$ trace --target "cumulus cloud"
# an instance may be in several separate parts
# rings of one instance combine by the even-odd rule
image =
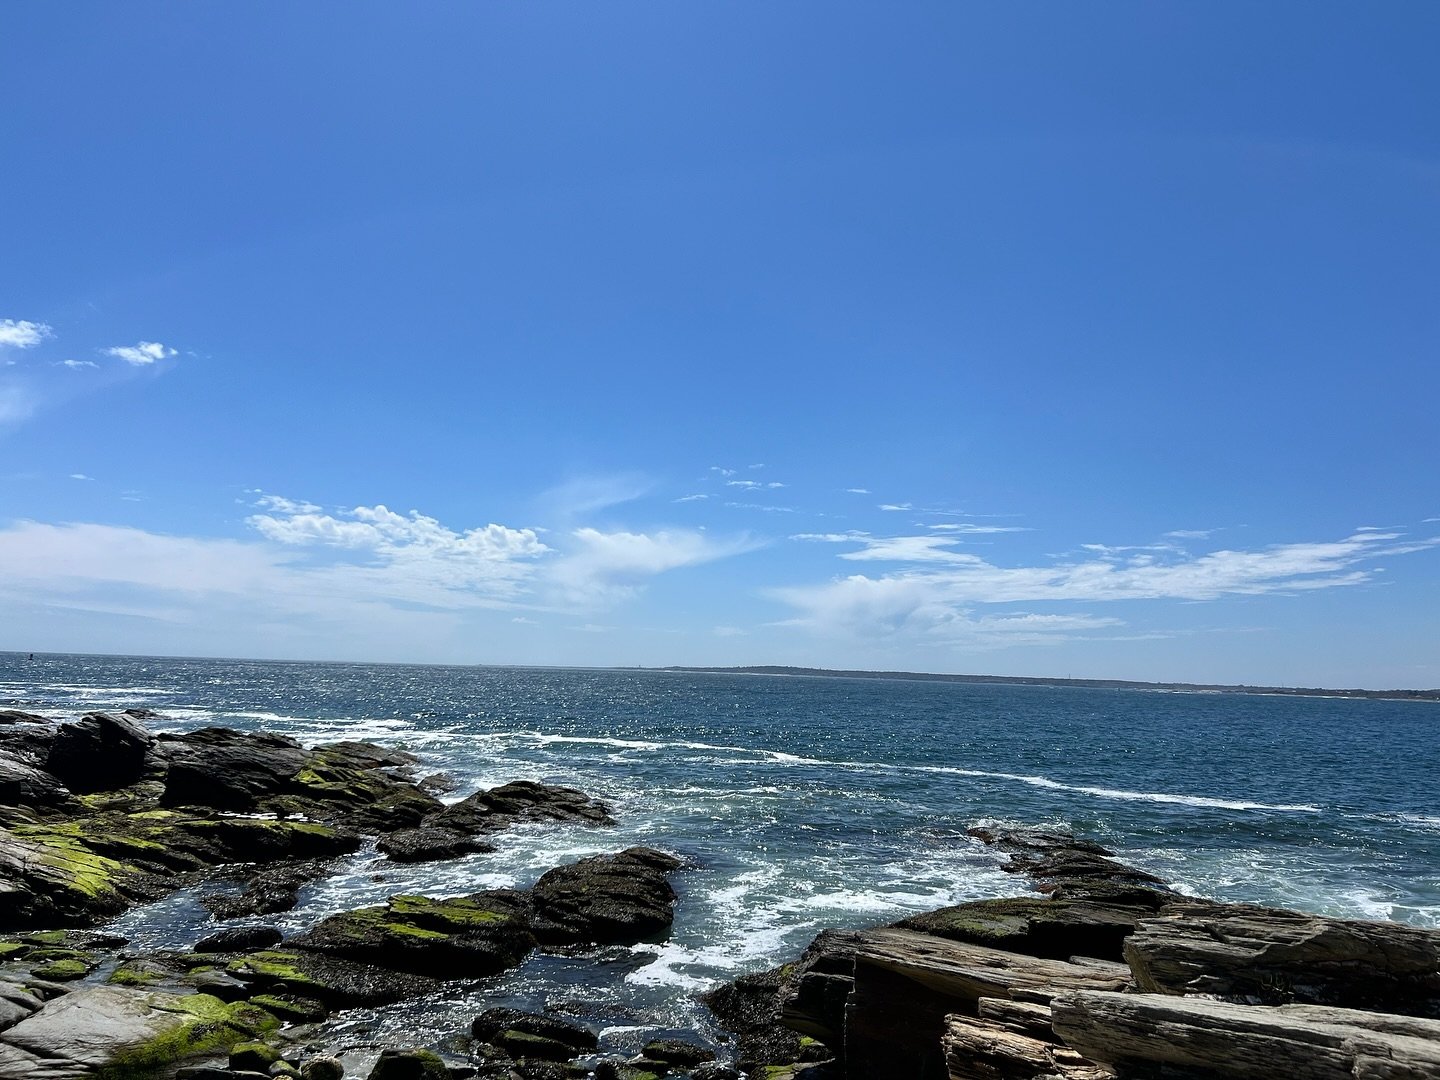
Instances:
[[[772,594],[798,611],[794,623],[866,633],[894,633],[903,629],[931,635],[959,625],[978,633],[995,624],[974,618],[972,611],[980,605],[1031,603],[1095,603],[1126,600],[1214,600],[1222,597],[1290,593],[1360,584],[1379,572],[1373,561],[1437,547],[1440,538],[1408,540],[1401,532],[1363,531],[1337,541],[1282,544],[1255,551],[1218,550],[1194,557],[1179,550],[1139,551],[1108,549],[1047,565],[1000,566],[972,554],[950,550],[945,536],[876,538],[856,533],[807,535],[799,538],[861,545],[839,557],[854,560],[887,560],[909,564],[879,576],[851,575],[820,584],[777,589]],[[1030,631],[1073,630],[1076,626],[1031,620]],[[1089,614],[1065,618],[1096,619]]]
[[[34,347],[47,338],[53,336],[52,328],[47,324],[24,320],[0,319],[0,347],[17,348],[21,349]]]
[[[498,609],[521,612],[566,610],[585,613],[632,596],[657,575],[732,555],[756,545],[747,538],[717,539],[699,530],[609,531],[586,527],[557,534],[554,545],[542,542],[537,530],[494,524],[459,530],[418,512],[398,513],[383,505],[328,511],[309,501],[253,492],[254,512],[246,519],[252,534],[240,540],[177,536],[112,525],[21,522],[0,530],[0,606],[120,613],[136,618],[225,627],[225,633],[300,634],[321,624],[325,641],[404,640],[403,635],[458,634],[467,612]]]
[[[134,346],[114,346],[103,351],[107,354],[123,360],[135,366],[147,366],[167,358],[177,355],[177,350],[157,342],[141,341]]]

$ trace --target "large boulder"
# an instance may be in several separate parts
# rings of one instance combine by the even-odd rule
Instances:
[[[385,905],[338,914],[325,919],[290,943],[294,948],[340,956],[348,960],[436,978],[478,978],[517,965],[536,944],[528,923],[530,903],[527,894],[506,890],[496,890],[459,898],[437,899],[418,896],[395,896]]]
[[[191,806],[233,811],[255,811],[264,797],[279,794],[307,762],[307,754],[295,740],[272,734],[247,733],[213,726],[180,736],[163,736],[160,746],[168,765],[162,802],[168,806]]]
[[[138,781],[145,773],[147,755],[156,739],[132,718],[98,712],[88,714],[75,723],[62,725],[56,730],[46,763],[46,770],[58,778],[73,792],[81,794],[112,791]]]
[[[533,889],[534,912],[532,924],[536,937],[543,943],[634,943],[663,935],[671,926],[676,895],[666,876],[683,865],[678,858],[647,847],[632,847],[616,854],[596,856],[550,870],[539,879]]]

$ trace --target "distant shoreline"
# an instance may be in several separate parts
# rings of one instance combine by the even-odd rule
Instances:
[[[740,674],[796,677],[874,679],[940,682],[987,685],[1011,685],[1139,690],[1166,692],[1242,694],[1254,695],[1440,702],[1440,689],[1422,690],[1374,690],[1354,688],[1341,689],[1255,686],[1240,684],[1200,684],[1177,682],[1151,682],[1126,680],[955,674],[891,671],[848,670],[766,665],[722,667],[704,667],[674,665],[647,670],[694,673]]]

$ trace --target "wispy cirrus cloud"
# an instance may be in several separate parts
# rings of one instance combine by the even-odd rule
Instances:
[[[93,361],[72,359],[68,359],[57,362],[57,366],[62,366],[72,370],[91,369],[95,369],[100,366]]]
[[[1440,547],[1440,538],[1409,539],[1400,531],[1365,530],[1336,541],[1282,544],[1252,551],[1218,550],[1195,556],[1165,545],[1149,550],[1092,545],[1087,557],[1066,559],[1047,565],[1003,566],[948,546],[948,538],[931,536],[878,538],[858,533],[805,535],[798,538],[860,545],[839,557],[851,560],[881,560],[908,564],[881,576],[852,575],[822,583],[771,590],[773,595],[798,611],[791,623],[851,632],[893,634],[904,629],[924,636],[959,627],[978,634],[1002,616],[975,617],[974,609],[987,605],[1034,603],[1098,603],[1127,600],[1173,600],[1208,601],[1226,597],[1300,592],[1362,584],[1379,572],[1376,560]],[[1038,616],[1026,624],[1038,633],[1048,627],[1069,632],[1081,624],[1046,622],[1052,616]],[[1088,613],[1064,618],[1090,620],[1089,627],[1119,625]]]
[[[125,361],[134,366],[148,366],[177,355],[177,350],[161,343],[143,340],[132,346],[115,346],[103,350],[105,354]]]

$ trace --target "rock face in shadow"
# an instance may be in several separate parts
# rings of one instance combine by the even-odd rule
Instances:
[[[131,717],[98,712],[87,715],[77,722],[58,727],[46,761],[46,770],[57,778],[73,793],[84,794],[116,790],[136,782],[145,774],[147,755],[156,739]]]
[[[468,854],[494,852],[494,845],[457,831],[445,828],[423,826],[419,828],[397,830],[381,838],[378,843],[378,850],[394,861],[406,863],[445,860]]]

